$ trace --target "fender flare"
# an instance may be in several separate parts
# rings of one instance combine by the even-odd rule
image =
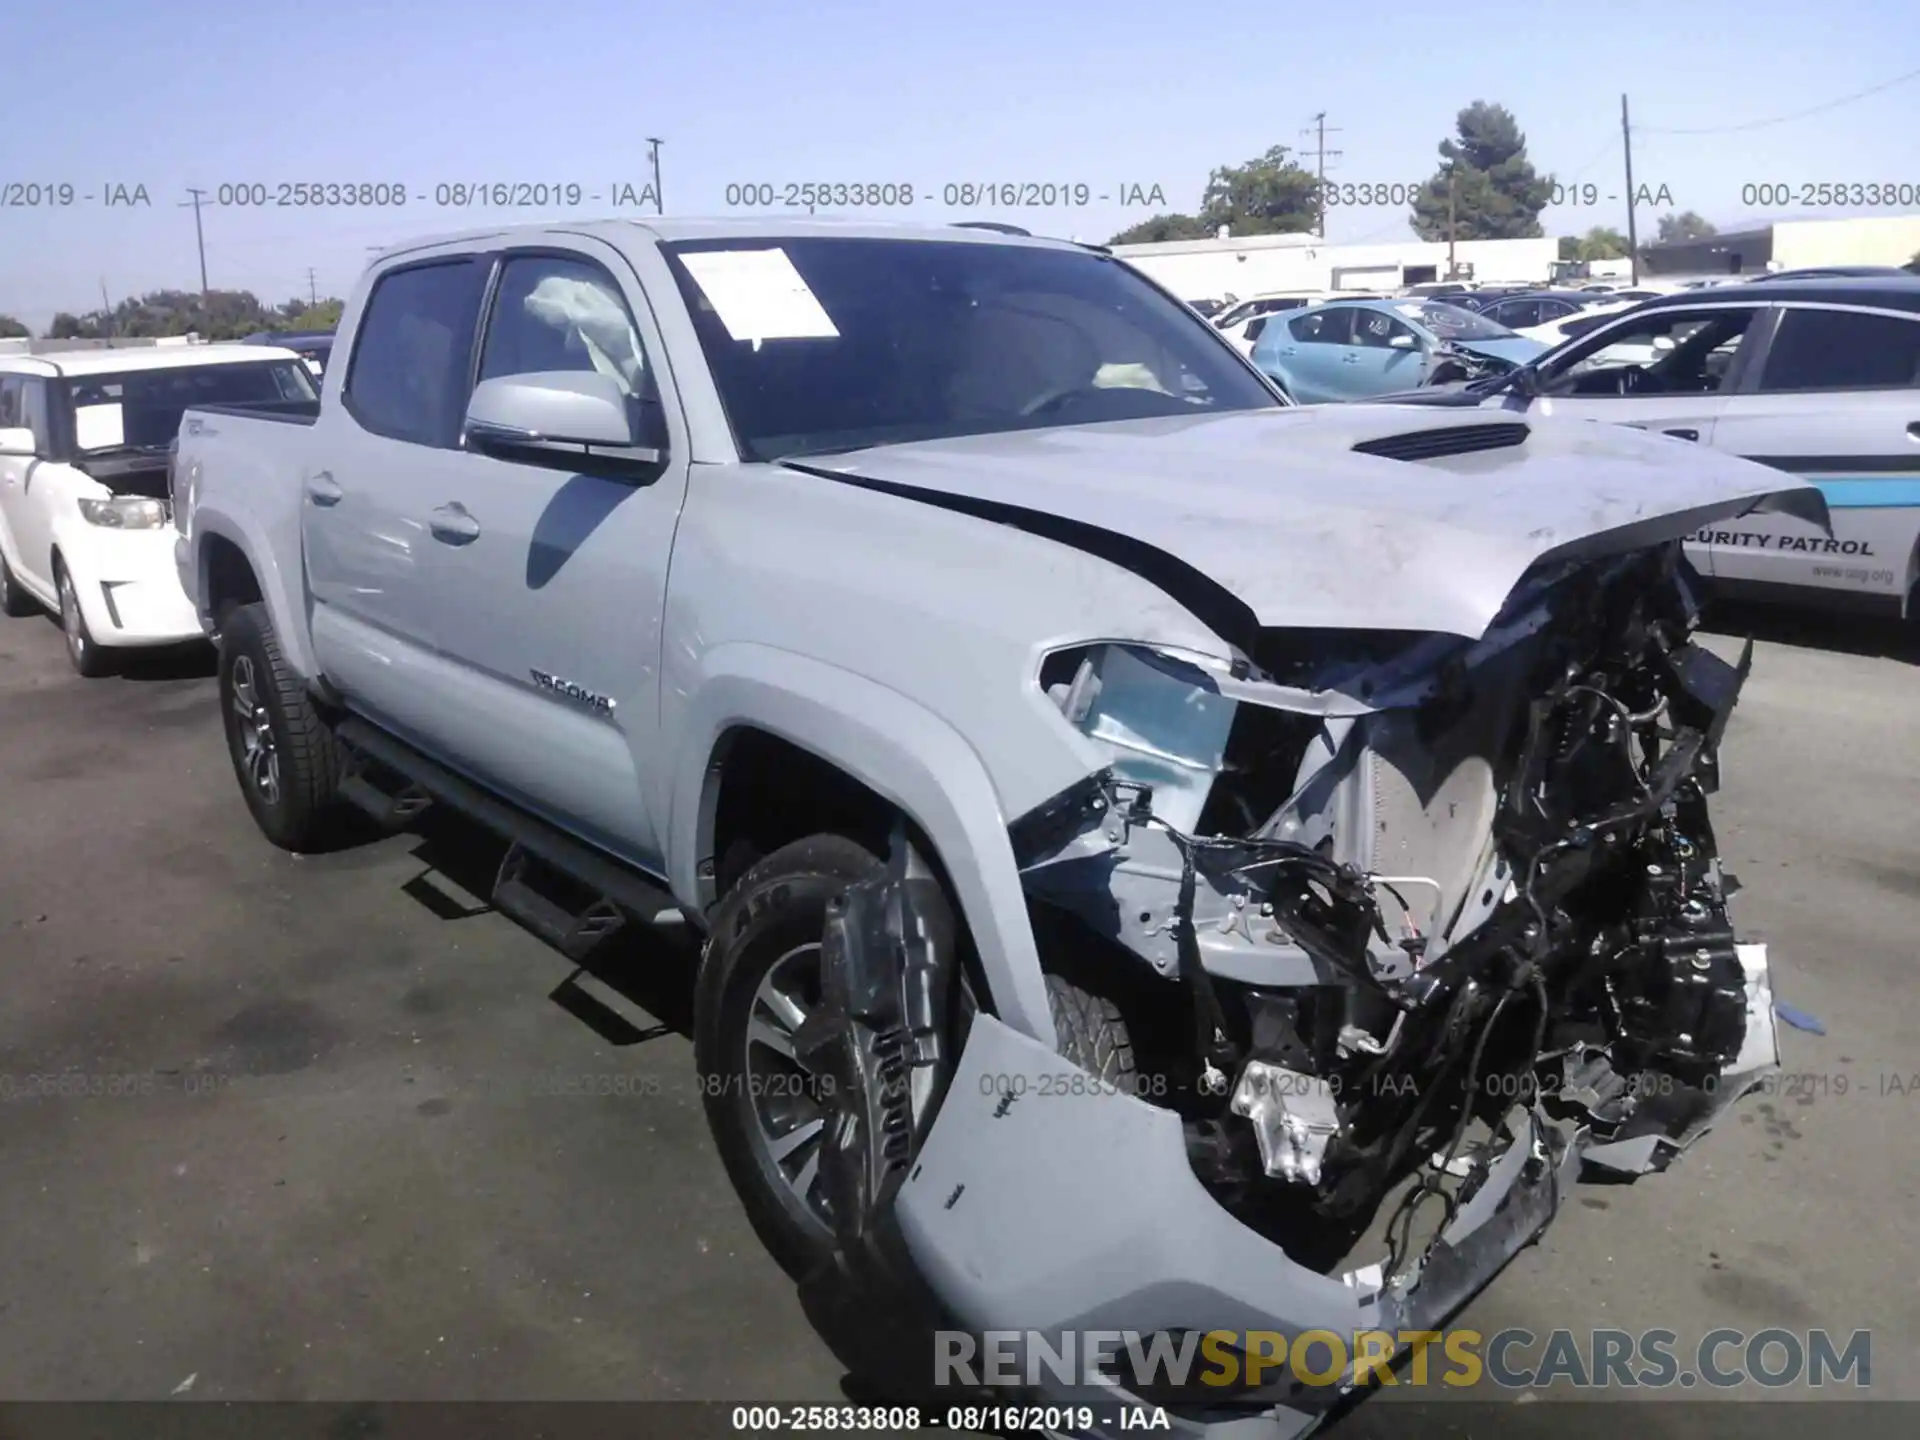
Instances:
[[[714,752],[730,729],[747,726],[771,733],[838,767],[898,808],[926,834],[953,884],[957,902],[974,940],[995,1011],[1004,1024],[1054,1049],[1057,1041],[1025,897],[997,793],[978,755],[959,733],[931,711],[867,678],[787,651],[738,642],[705,653],[688,709],[673,724],[680,736],[671,773],[666,850],[671,887],[683,900],[701,893],[698,866],[705,849],[709,808],[705,802]]]
[[[301,557],[301,570],[290,578],[281,568],[273,535],[250,516],[230,512],[202,503],[194,508],[190,538],[191,597],[204,625],[211,629],[218,617],[211,614],[206,603],[209,581],[206,539],[217,536],[236,546],[252,568],[284,658],[295,672],[312,683],[322,679],[308,631],[303,552],[297,525],[291,533],[292,553]]]

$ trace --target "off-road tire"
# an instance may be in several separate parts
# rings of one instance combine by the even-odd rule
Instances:
[[[4,554],[0,554],[0,615],[12,618],[22,618],[33,614],[41,608],[37,600],[22,587],[7,563]]]
[[[302,680],[285,663],[264,603],[257,602],[230,609],[225,615],[219,648],[218,681],[224,732],[242,794],[260,830],[276,846],[296,853],[324,847],[336,832],[341,813],[338,790],[342,758],[331,727],[315,705]],[[243,725],[235,701],[235,671],[250,672],[255,701],[263,710],[278,756],[277,798],[271,800],[249,776],[244,760]]]
[[[1135,1055],[1127,1024],[1114,1002],[1083,989],[1053,973],[1044,977],[1060,1054],[1124,1093],[1133,1093],[1137,1075]]]
[[[761,1242],[794,1280],[803,1280],[832,1249],[833,1235],[798,1199],[791,1187],[766,1167],[746,1071],[747,1028],[761,981],[781,956],[824,935],[829,899],[851,886],[882,873],[881,859],[843,835],[817,834],[787,844],[752,865],[711,913],[708,946],[697,983],[694,1010],[694,1050],[708,1122],[723,1163]]]

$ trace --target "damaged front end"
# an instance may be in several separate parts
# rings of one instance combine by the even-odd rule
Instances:
[[[932,1306],[969,1327],[1017,1330],[1404,1329],[1441,1325],[1546,1225],[1581,1171],[1625,1177],[1662,1168],[1779,1063],[1764,947],[1737,940],[1708,810],[1722,737],[1751,660],[1728,664],[1692,640],[1697,614],[1677,543],[1532,575],[1479,641],[1441,635],[1268,632],[1260,649],[1230,664],[1110,642],[1049,655],[1039,679],[1066,719],[1110,758],[1082,783],[1014,823],[1011,836],[1046,965],[1115,1000],[1137,1068],[1115,1089],[1049,1087],[1063,1062],[985,1015],[942,1051],[927,908],[938,891],[902,872],[864,889],[827,943],[828,973],[851,977],[822,1066],[846,1078],[838,1145],[842,1253],[881,1254],[870,1221],[884,1210],[893,1273],[914,1272]],[[1300,1429],[1340,1393],[1282,1388],[1253,1397]],[[875,1127],[874,1094],[898,1100]]]

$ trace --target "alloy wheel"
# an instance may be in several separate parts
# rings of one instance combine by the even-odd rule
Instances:
[[[246,782],[271,806],[278,804],[281,796],[280,758],[272,727],[272,715],[259,694],[255,668],[251,656],[242,654],[235,657],[230,676],[230,703],[236,720],[235,731],[240,751],[237,759]]]

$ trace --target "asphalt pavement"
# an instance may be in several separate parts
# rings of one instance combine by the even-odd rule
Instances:
[[[452,822],[307,859],[281,854],[257,835],[237,792],[222,741],[211,663],[201,652],[144,657],[124,676],[86,683],[71,675],[52,623],[0,620],[0,1242],[0,1400],[845,1400],[844,1373],[749,1230],[708,1138],[686,1035],[691,951],[668,938],[637,936],[591,977],[483,904],[498,848]],[[1920,904],[1920,669],[1899,639],[1844,624],[1797,628],[1761,612],[1764,641],[1727,741],[1718,818],[1725,861],[1744,883],[1736,918],[1772,947],[1779,996],[1823,1023],[1825,1035],[1783,1027],[1787,1085],[1753,1098],[1668,1174],[1625,1187],[1582,1187],[1541,1245],[1524,1252],[1458,1322],[1477,1328],[1672,1330],[1687,1342],[1715,1328],[1873,1331],[1873,1395],[1919,1400],[1920,995],[1912,982]],[[1349,1433],[1407,1433],[1381,1402],[1356,1411]],[[1700,1428],[1654,1409],[1635,1412],[1640,1428],[1680,1435]]]

